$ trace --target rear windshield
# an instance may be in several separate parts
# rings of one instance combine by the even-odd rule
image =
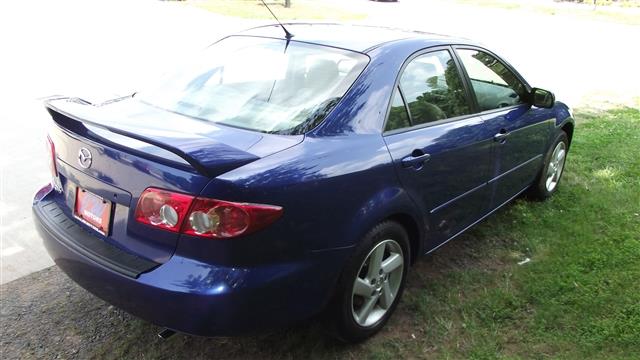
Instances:
[[[359,53],[322,46],[269,38],[233,36],[224,39],[208,48],[199,58],[165,77],[155,87],[135,95],[145,102],[164,109],[208,121],[262,132],[284,134],[301,134],[321,122],[345,93],[367,64],[368,56]]]

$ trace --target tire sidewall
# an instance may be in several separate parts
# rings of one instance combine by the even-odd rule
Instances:
[[[364,340],[379,331],[386,323],[395,310],[401,298],[405,285],[411,256],[408,235],[405,229],[398,223],[391,221],[386,221],[379,224],[367,233],[357,247],[352,257],[345,268],[341,277],[336,298],[337,335],[342,340],[348,342],[356,342]],[[396,241],[402,249],[403,255],[403,272],[400,287],[392,305],[381,319],[375,325],[368,327],[363,327],[357,324],[352,314],[352,290],[355,279],[361,268],[362,264],[373,248],[383,241],[390,239]]]
[[[536,193],[535,195],[539,198],[544,199],[548,198],[554,194],[558,189],[564,173],[569,146],[567,134],[562,130],[556,137],[549,148],[545,157],[544,165],[540,174],[539,177],[536,188]],[[565,155],[562,171],[559,178],[558,177],[558,182],[553,190],[549,191],[546,186],[546,183],[548,168],[549,167],[554,150],[560,142],[564,142],[566,154]]]

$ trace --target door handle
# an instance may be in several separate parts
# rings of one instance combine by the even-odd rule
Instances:
[[[401,162],[403,167],[409,167],[420,168],[424,163],[430,159],[431,155],[423,153],[421,150],[415,150],[412,154],[402,159]]]
[[[505,130],[507,129],[501,129],[500,132],[494,135],[493,139],[497,142],[503,143],[510,134],[510,133]]]

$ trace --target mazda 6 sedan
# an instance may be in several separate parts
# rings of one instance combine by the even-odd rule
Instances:
[[[361,341],[380,330],[398,306],[412,262],[451,240],[524,192],[543,200],[557,191],[574,128],[571,110],[548,91],[532,87],[509,63],[479,44],[464,39],[374,27],[321,24],[285,24],[290,36],[277,25],[254,28],[218,41],[193,60],[132,95],[101,102],[75,97],[49,98],[45,104],[54,124],[47,138],[52,182],[37,193],[33,203],[34,220],[51,257],[70,278],[97,296],[137,316],[172,331],[207,336],[246,334],[299,322],[322,312],[339,338],[348,341]]]

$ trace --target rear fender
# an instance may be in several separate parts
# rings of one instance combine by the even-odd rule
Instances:
[[[362,204],[358,212],[353,215],[353,225],[346,237],[350,239],[354,239],[354,246],[374,227],[381,222],[393,217],[400,216],[408,216],[415,225],[418,231],[416,242],[417,249],[411,249],[417,253],[411,255],[422,254],[426,229],[426,224],[423,219],[413,216],[419,212],[414,203],[403,188],[398,186],[382,189]],[[408,233],[411,230],[407,229]]]

